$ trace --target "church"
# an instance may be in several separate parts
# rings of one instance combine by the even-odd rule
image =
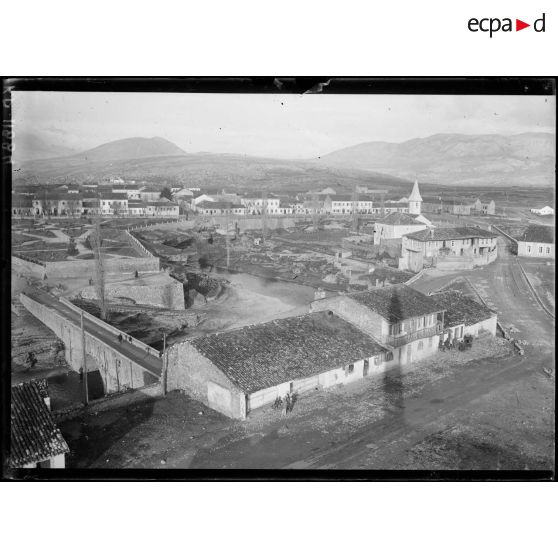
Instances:
[[[418,180],[415,180],[410,197],[397,203],[408,211],[390,211],[375,223],[374,232],[374,244],[380,244],[385,241],[396,239],[400,239],[406,234],[420,231],[433,226],[431,222],[421,214],[422,204],[422,198],[419,189]]]

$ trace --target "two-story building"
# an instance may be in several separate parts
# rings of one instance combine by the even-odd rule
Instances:
[[[311,311],[330,310],[370,335],[382,345],[388,347],[393,354],[391,366],[404,365],[430,356],[438,350],[439,340],[444,328],[444,309],[436,300],[403,284],[397,284],[361,292],[316,300],[311,303]]]
[[[103,192],[100,196],[100,207],[102,215],[128,215],[128,197],[126,193],[121,193]]]
[[[400,269],[418,272],[425,267],[437,267],[441,269],[471,269],[476,266],[489,264],[497,258],[497,234],[477,227],[467,227],[441,228],[431,228],[407,234],[402,237],[402,249],[399,264]]]
[[[265,201],[266,214],[278,214],[278,210],[280,206],[280,198],[271,193],[256,193],[254,194],[247,194],[241,197],[241,203],[246,209],[247,214],[257,215],[262,214],[264,206],[264,199]]]

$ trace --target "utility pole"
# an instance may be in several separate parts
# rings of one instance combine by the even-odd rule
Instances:
[[[355,186],[353,191],[352,200],[352,228],[354,232],[358,232],[358,213],[357,209],[358,203],[358,196],[357,187]]]
[[[317,192],[312,192],[312,218],[313,230],[316,237],[318,237],[319,219],[319,212],[318,214],[319,205],[318,196]]]
[[[228,271],[230,264],[230,250],[229,227],[229,218],[230,206],[230,202],[227,201],[226,206],[225,232],[226,250],[226,265]]]
[[[167,392],[167,367],[166,344],[166,334],[167,333],[163,332],[163,352],[162,375],[162,387],[163,395],[166,396]]]
[[[81,325],[82,347],[82,371],[83,393],[83,400],[85,405],[88,405],[89,401],[88,394],[87,371],[86,362],[86,348],[85,343],[84,320],[84,313],[81,309]]]
[[[262,191],[262,216],[261,220],[262,230],[262,240],[265,244],[265,240],[267,233],[267,193],[265,187]]]

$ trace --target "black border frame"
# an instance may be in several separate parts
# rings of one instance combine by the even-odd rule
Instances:
[[[2,113],[1,214],[2,220],[0,285],[5,298],[11,291],[10,258],[11,248],[11,143],[6,140],[5,131],[11,127],[11,92],[39,90],[48,91],[133,92],[243,94],[377,94],[464,95],[539,95],[556,96],[556,77],[341,77],[147,77],[36,77],[2,77]],[[11,337],[11,310],[9,304],[3,302],[0,320],[1,364],[0,394],[1,424],[0,452],[3,480],[55,480],[59,481],[96,480],[111,481],[134,480],[279,481],[548,481],[555,479],[555,471],[521,471],[369,470],[302,470],[246,469],[233,470],[195,469],[176,470],[158,469],[109,470],[105,469],[25,469],[11,470],[6,467],[9,438],[10,367]]]

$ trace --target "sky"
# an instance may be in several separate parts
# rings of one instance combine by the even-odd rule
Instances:
[[[555,132],[555,97],[531,96],[431,96],[409,95],[322,95],[145,93],[61,92],[20,92],[14,92],[12,112],[16,142],[18,133],[36,134],[47,142],[82,151],[113,140],[136,136],[147,137],[160,136],[173,142],[187,152],[233,153],[282,158],[312,158],[349,146],[370,141],[398,142],[440,133],[489,134],[516,134],[526,132]]]

